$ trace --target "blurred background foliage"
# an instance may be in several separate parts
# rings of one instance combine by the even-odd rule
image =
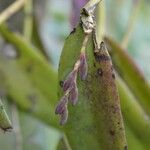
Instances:
[[[58,68],[59,60],[61,52],[65,39],[70,32],[75,26],[79,20],[80,8],[85,4],[87,0],[34,0],[28,3],[27,9],[22,9],[8,19],[7,24],[9,28],[13,31],[25,36],[25,38],[38,48],[43,55],[49,62],[56,71]],[[150,44],[150,18],[149,20],[150,12],[150,0],[117,0],[113,1],[109,0],[104,0],[105,6],[105,33],[110,36],[117,41],[125,47],[126,47],[129,53],[136,62],[143,72],[149,83],[150,77],[150,69],[149,65],[150,61],[150,54],[149,50]],[[59,142],[62,137],[62,133],[56,129],[50,126],[36,117],[30,115],[30,114],[23,111],[14,104],[8,97],[8,100],[4,100],[3,102],[9,117],[12,122],[13,130],[10,132],[3,133],[1,130],[0,137],[0,150],[55,150]],[[1,12],[11,4],[15,1],[11,0],[0,0],[0,10]],[[127,45],[123,45],[123,38],[125,41],[125,36],[128,32],[130,37]],[[4,41],[2,37],[0,39],[0,49],[9,44]],[[138,150],[142,149],[142,145],[138,144]],[[4,95],[2,90],[0,90],[0,96]],[[138,142],[132,141],[136,144]],[[131,140],[133,135],[130,136]],[[28,32],[31,31],[32,33]],[[1,79],[0,82],[1,85]]]

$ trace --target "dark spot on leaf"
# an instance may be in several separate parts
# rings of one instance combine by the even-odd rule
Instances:
[[[28,65],[26,68],[27,72],[30,73],[34,70],[33,69],[32,65]]]
[[[115,131],[113,130],[111,130],[109,131],[110,135],[114,136],[115,135]]]
[[[106,55],[102,54],[99,54],[95,53],[95,57],[96,61],[100,62],[103,61],[110,61],[110,57]]]
[[[63,87],[64,81],[61,80],[59,83],[60,87]]]
[[[111,71],[113,71],[113,64],[111,67]]]
[[[119,130],[122,130],[124,128],[120,127]]]
[[[116,74],[112,73],[112,78],[115,79],[115,75]]]
[[[102,76],[103,74],[103,72],[101,68],[98,68],[97,71],[96,75],[98,76]]]
[[[126,144],[124,147],[124,150],[128,150],[128,148]]]
[[[93,66],[96,67],[96,64],[94,62]]]

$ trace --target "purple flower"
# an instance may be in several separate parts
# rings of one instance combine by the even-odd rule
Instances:
[[[68,76],[64,82],[63,86],[63,90],[66,91],[71,88],[72,88],[74,81],[75,79],[76,81],[77,71],[75,70],[73,70]]]
[[[71,19],[71,23],[72,27],[75,27],[78,21],[79,21],[80,15],[80,11],[83,6],[89,1],[87,0],[72,0],[72,10]]]
[[[60,124],[63,125],[67,122],[68,114],[67,103],[68,105],[68,96],[66,95],[64,95],[61,99],[57,106],[55,110],[55,114],[59,114],[60,116]]]
[[[83,51],[80,55],[80,60],[79,73],[81,79],[84,80],[86,79],[87,73],[88,68],[87,63],[85,52],[83,54]]]
[[[61,113],[60,120],[60,125],[64,125],[67,121],[68,117],[68,110],[66,108],[66,110],[62,115]]]
[[[78,100],[78,89],[75,81],[74,84],[69,94],[69,100],[73,105],[77,105],[76,104]]]
[[[59,102],[55,110],[55,114],[60,114],[60,115],[64,113],[66,111],[67,107],[66,108],[68,101],[68,97],[65,95],[64,95]]]

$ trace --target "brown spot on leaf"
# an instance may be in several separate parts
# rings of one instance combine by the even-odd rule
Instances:
[[[110,57],[104,54],[101,54],[95,53],[95,57],[96,61],[100,62],[103,61],[110,61]]]
[[[110,135],[114,136],[115,135],[115,131],[113,130],[111,130],[109,131]]]
[[[128,150],[128,148],[126,144],[124,147],[124,150]]]
[[[102,76],[103,74],[103,72],[101,68],[98,68],[97,71],[96,75],[98,76]]]
[[[93,66],[96,67],[96,64],[94,62]]]
[[[112,73],[112,78],[115,79],[115,75],[116,74]]]

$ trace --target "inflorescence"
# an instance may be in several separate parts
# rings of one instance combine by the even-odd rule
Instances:
[[[78,100],[78,89],[76,81],[78,72],[81,79],[81,80],[85,80],[87,75],[87,71],[88,67],[87,68],[87,63],[85,51],[81,51],[79,58],[76,62],[73,69],[69,74],[63,84],[63,88],[64,94],[62,98],[60,100],[56,108],[55,113],[60,115],[60,124],[63,125],[67,122],[68,116],[68,103],[69,101],[72,105],[76,105],[76,104]]]

